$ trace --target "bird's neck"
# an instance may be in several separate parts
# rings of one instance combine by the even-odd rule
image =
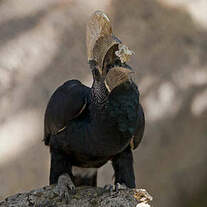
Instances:
[[[91,103],[93,103],[95,106],[99,108],[100,105],[103,105],[107,98],[109,94],[107,88],[105,86],[104,82],[96,81],[94,81],[91,89],[90,99]]]

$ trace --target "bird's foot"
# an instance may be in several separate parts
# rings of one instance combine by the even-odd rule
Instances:
[[[72,181],[69,175],[68,174],[64,174],[60,176],[58,180],[58,183],[55,188],[54,192],[60,196],[62,198],[60,199],[65,199],[67,204],[68,202],[71,194],[75,194],[76,190],[75,192],[75,186]]]
[[[123,183],[124,184],[116,183],[115,185],[113,184],[106,185],[105,184],[104,189],[109,191],[112,192],[114,191],[117,192],[120,190],[128,189],[127,188],[127,186]]]

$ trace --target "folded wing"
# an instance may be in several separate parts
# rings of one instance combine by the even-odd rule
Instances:
[[[45,114],[44,125],[44,141],[46,145],[49,145],[50,140],[50,136],[56,134],[65,128],[68,122],[73,119],[79,116],[84,110],[87,104],[87,97],[90,90],[91,89],[83,85],[80,81],[76,80],[71,80],[66,82],[62,85],[56,89],[56,90],[51,97],[47,106]]]

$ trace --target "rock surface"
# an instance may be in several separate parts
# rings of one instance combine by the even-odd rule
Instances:
[[[71,194],[71,199],[67,202],[63,199],[62,199],[56,194],[54,185],[51,186],[48,186],[25,193],[21,193],[11,196],[0,202],[0,207],[25,207],[29,206],[46,207],[56,207],[54,206],[63,207],[77,207],[75,206],[87,207],[91,206],[96,207],[96,206],[103,207],[107,206],[120,207],[134,207],[142,201],[143,195],[141,197],[137,197],[139,190],[133,189],[124,190],[117,192],[111,192],[107,191],[102,188],[82,187],[77,188],[76,194]]]

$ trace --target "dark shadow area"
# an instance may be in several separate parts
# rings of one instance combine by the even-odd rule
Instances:
[[[3,45],[10,41],[24,33],[32,29],[37,25],[39,24],[40,20],[46,16],[47,14],[47,10],[45,9],[43,9],[39,11],[32,15],[29,15],[24,17],[13,19],[11,19],[0,24],[0,47],[1,47],[5,46]]]

